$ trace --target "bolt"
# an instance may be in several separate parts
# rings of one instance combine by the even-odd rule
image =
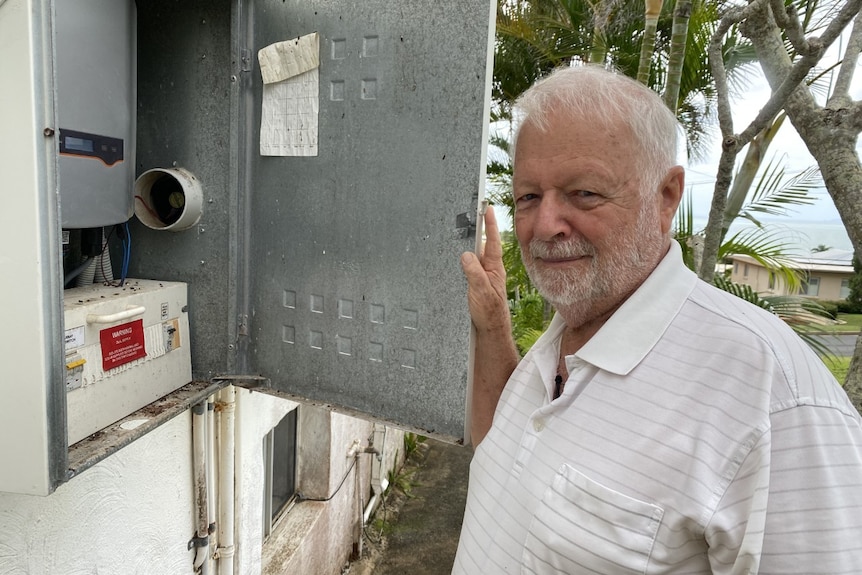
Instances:
[[[232,82],[236,82],[237,80],[237,79],[236,75],[231,75],[230,80]]]
[[[43,130],[43,135],[46,137],[50,137],[54,135],[56,131],[52,128],[48,127]]]

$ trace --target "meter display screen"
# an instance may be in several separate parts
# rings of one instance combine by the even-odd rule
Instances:
[[[65,136],[65,149],[71,151],[94,152],[94,141],[70,136]]]
[[[106,165],[110,167],[124,159],[124,147],[122,139],[65,129],[60,129],[59,149],[60,155],[99,159]]]

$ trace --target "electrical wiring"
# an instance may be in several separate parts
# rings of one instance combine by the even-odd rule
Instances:
[[[120,287],[123,286],[127,277],[131,253],[131,236],[128,221],[124,223],[125,234],[122,241],[123,243],[123,260],[121,270]]]
[[[64,278],[64,289],[70,286],[72,281],[76,278],[86,269],[92,264],[94,258],[88,256],[79,266],[67,274]]]
[[[114,227],[111,228],[106,237],[100,254],[99,261],[99,265],[101,273],[103,278],[109,277],[109,275],[105,273],[104,264],[104,257],[102,257],[105,251],[108,247],[110,238],[114,231]]]
[[[297,494],[297,501],[309,501],[326,502],[332,499],[340,490],[343,486],[347,478],[352,470],[355,466],[357,459],[355,456],[350,466],[346,471],[341,481],[336,489],[331,495],[326,498],[317,498],[305,497],[300,493]]]

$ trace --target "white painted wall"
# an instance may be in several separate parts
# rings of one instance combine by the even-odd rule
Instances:
[[[194,553],[186,548],[194,530],[191,412],[187,411],[87,470],[46,497],[0,493],[0,575],[81,575],[106,574],[177,575],[192,574]],[[352,460],[345,455],[356,438],[365,447],[374,425],[368,421],[320,410],[320,417],[329,424],[329,433],[318,452],[313,437],[305,441],[316,448],[306,457],[326,459],[312,461],[329,473],[319,491],[334,496],[328,503],[301,502],[278,523],[264,549],[262,525],[264,473],[262,444],[264,437],[297,403],[238,388],[237,393],[235,574],[250,575],[265,573],[313,573],[317,575],[338,575],[349,557],[356,534],[359,511],[367,503],[373,454],[362,454],[339,492],[335,493]],[[388,429],[384,454],[390,466],[402,442],[402,431]]]
[[[129,445],[60,487],[49,497],[19,495],[0,493],[0,574],[7,575],[161,574],[179,575],[192,573],[193,553],[186,549],[193,530],[193,506],[191,454],[191,415],[186,412]]]

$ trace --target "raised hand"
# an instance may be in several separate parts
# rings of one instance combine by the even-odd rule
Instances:
[[[461,264],[468,283],[468,304],[472,321],[478,332],[493,332],[498,330],[511,331],[506,289],[506,273],[503,265],[501,239],[494,211],[489,205],[484,216],[484,223],[486,240],[480,257],[471,252],[464,253],[461,258]]]

